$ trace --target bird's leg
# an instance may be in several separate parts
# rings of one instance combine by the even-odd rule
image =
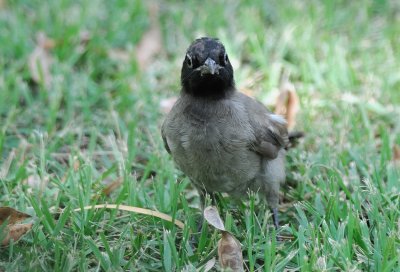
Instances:
[[[279,215],[278,211],[279,201],[279,186],[280,184],[278,180],[277,182],[271,183],[267,183],[265,188],[266,198],[272,214],[273,223],[275,228],[276,233],[278,232],[279,226]],[[277,236],[276,234],[276,240],[279,240],[278,234]]]
[[[277,242],[278,241],[282,241],[282,238],[278,236],[277,232],[279,227],[279,217],[278,208],[271,208],[273,222],[275,229],[276,233],[275,237]]]
[[[204,211],[206,203],[206,191],[204,190],[199,190],[200,200],[201,217],[200,219],[197,226],[197,233],[201,233],[202,227],[204,220]]]
[[[279,219],[278,208],[273,208],[271,209],[273,221],[276,231],[278,230],[279,226]]]

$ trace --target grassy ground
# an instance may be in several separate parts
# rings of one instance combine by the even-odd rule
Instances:
[[[0,248],[0,271],[141,270],[155,271],[194,270],[214,256],[219,234],[205,225],[196,238],[199,242],[196,248],[191,247],[189,233],[200,217],[199,200],[188,180],[176,170],[162,143],[159,126],[163,118],[158,105],[161,99],[178,94],[180,68],[186,48],[193,39],[202,35],[217,36],[225,43],[234,65],[237,86],[242,89],[252,89],[256,97],[265,102],[278,85],[282,70],[289,72],[300,97],[302,110],[298,118],[298,129],[306,131],[306,138],[287,155],[288,186],[283,189],[280,233],[293,238],[275,243],[268,208],[255,196],[250,202],[238,205],[227,198],[220,199],[221,212],[227,226],[241,242],[247,270],[259,271],[400,271],[400,172],[393,159],[393,147],[400,144],[400,4],[396,1],[303,1],[218,1],[209,6],[193,1],[164,1],[160,3],[159,18],[164,49],[144,73],[139,69],[134,57],[135,47],[150,26],[147,8],[142,1],[76,1],[2,0],[0,12],[0,206],[10,206],[35,216],[33,230],[19,242]],[[52,81],[49,85],[33,83],[28,63],[29,56],[35,48],[35,35],[41,31],[56,42],[50,53],[53,59],[51,70]],[[125,212],[105,210],[74,212],[74,208],[103,203],[113,203],[143,207],[166,213],[187,223],[184,231],[159,219]],[[107,184],[121,180],[121,185],[109,195],[102,193]],[[82,51],[82,31],[90,34],[90,39]],[[59,208],[67,209],[61,217],[53,213]],[[120,52],[123,57],[113,57],[112,52]]]

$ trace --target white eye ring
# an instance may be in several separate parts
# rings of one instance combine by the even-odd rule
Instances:
[[[186,61],[189,68],[192,68],[193,66],[193,64],[191,56],[188,54],[186,56],[186,59],[187,57]]]

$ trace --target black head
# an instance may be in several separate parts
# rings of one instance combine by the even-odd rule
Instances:
[[[234,86],[233,69],[223,44],[216,39],[205,37],[194,40],[188,49],[183,64],[181,74],[181,82],[183,87],[183,91],[194,96],[221,99],[234,90]]]

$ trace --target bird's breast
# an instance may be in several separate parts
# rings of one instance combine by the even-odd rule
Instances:
[[[242,120],[239,116],[223,114],[219,115],[215,114],[209,117],[205,114],[197,116],[192,112],[186,116],[187,120],[177,129],[177,133],[173,139],[168,139],[169,142],[173,142],[170,146],[175,161],[179,168],[187,175],[199,186],[204,187],[209,191],[214,191],[231,192],[253,179],[259,171],[260,165],[260,159],[257,154],[249,150],[249,142],[251,142],[251,130],[247,120]]]

